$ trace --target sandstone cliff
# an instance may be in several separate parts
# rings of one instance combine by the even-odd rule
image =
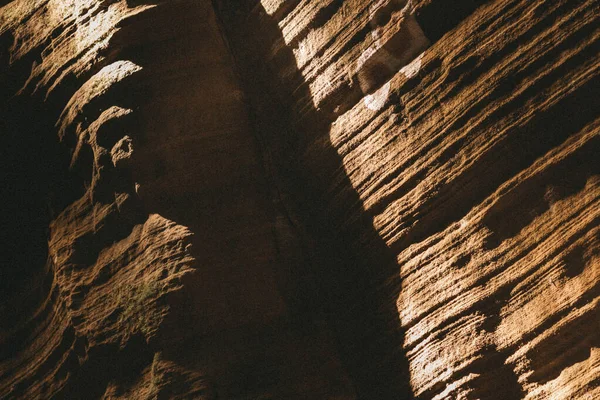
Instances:
[[[599,73],[600,5],[591,0],[524,1],[354,0],[195,0],[5,0],[0,3],[0,90],[6,205],[3,239],[6,247],[0,278],[0,398],[325,399],[600,399],[600,164]]]

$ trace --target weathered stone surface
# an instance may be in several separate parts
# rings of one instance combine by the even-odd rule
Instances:
[[[600,209],[598,82],[599,6],[593,1],[524,1],[352,0],[172,1],[12,0],[0,6],[0,92],[9,206],[6,227],[9,254],[2,266],[0,320],[0,398],[405,399],[592,399],[600,397],[599,227]]]
[[[19,264],[6,265],[10,305],[3,308],[2,359],[0,366],[0,397],[19,398],[254,398],[268,394],[277,397],[322,397],[328,393],[349,398],[353,391],[340,361],[329,329],[319,316],[304,317],[306,324],[288,304],[290,278],[285,266],[302,262],[300,246],[285,216],[273,205],[270,185],[249,125],[247,105],[210,2],[112,2],[14,1],[1,8],[1,27],[6,108],[27,115],[31,104],[43,104],[43,120],[33,123],[34,114],[19,118],[8,113],[2,118],[16,144],[39,140],[35,135],[45,135],[64,144],[73,175],[78,175],[61,204],[48,200],[54,213],[19,229],[19,221],[10,221],[15,230],[49,226],[45,264],[31,265],[25,257],[14,257]],[[52,161],[51,168],[67,168],[64,164]]]
[[[331,286],[342,285],[338,298],[344,299],[330,318],[341,331],[349,326],[365,335],[357,342],[340,332],[342,352],[362,398],[377,398],[394,384],[393,378],[406,381],[388,397],[449,398],[594,398],[599,396],[597,355],[600,321],[597,305],[600,262],[598,255],[598,101],[598,5],[593,2],[556,2],[492,1],[456,6],[435,2],[357,1],[337,2],[261,2],[240,21],[259,38],[251,51],[244,51],[245,38],[237,39],[241,63],[265,64],[270,70],[261,83],[293,110],[286,121],[279,122],[293,138],[294,169],[312,183],[319,217],[330,230],[315,229],[315,239],[325,244],[333,231],[342,251],[351,254],[329,278]],[[396,38],[412,41],[417,51],[425,45],[410,21],[417,21],[431,45],[420,54],[410,51],[412,62],[400,61],[411,44],[395,45]],[[386,330],[372,331],[365,324],[395,325],[401,338],[377,345]],[[371,289],[379,316],[356,315]],[[276,143],[281,127],[264,134],[266,143]],[[255,88],[259,111],[270,108]],[[405,365],[404,376],[389,371]],[[359,284],[370,276],[371,288]],[[365,60],[374,60],[364,74]],[[229,29],[233,38],[240,28]]]

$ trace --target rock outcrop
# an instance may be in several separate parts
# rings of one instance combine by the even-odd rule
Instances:
[[[186,0],[5,0],[0,7],[0,100],[7,197],[3,241],[7,247],[0,277],[0,398],[361,399],[591,399],[600,398],[600,162],[599,76],[600,6],[591,0],[533,2],[522,0],[446,2],[435,0],[247,0]]]

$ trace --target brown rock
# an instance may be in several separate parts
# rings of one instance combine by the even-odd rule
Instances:
[[[257,1],[122,1],[12,0],[0,4],[0,77],[7,195],[6,256],[0,277],[0,398],[333,399],[594,399],[600,396],[599,230],[600,210],[598,83],[599,6],[592,1],[487,1],[391,0]]]

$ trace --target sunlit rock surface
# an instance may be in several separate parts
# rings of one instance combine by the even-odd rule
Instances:
[[[6,199],[2,241],[6,246],[0,278],[0,398],[131,399],[600,399],[600,162],[599,67],[600,7],[595,1],[548,1],[502,0],[451,2],[436,0],[247,0],[95,1],[89,0],[0,1],[0,100]]]

